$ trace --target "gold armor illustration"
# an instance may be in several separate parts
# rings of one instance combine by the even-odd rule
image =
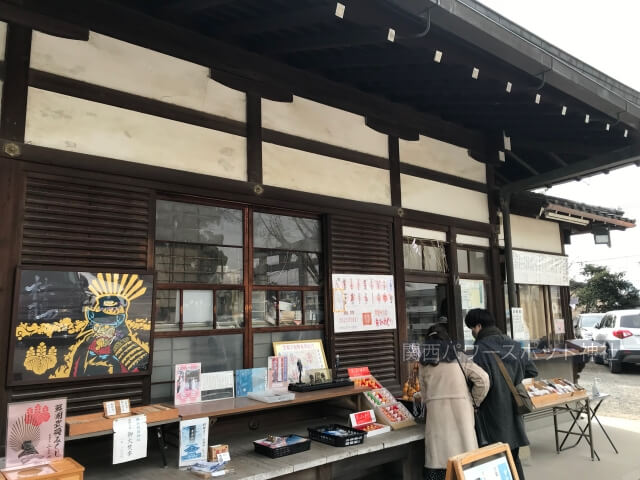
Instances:
[[[133,301],[145,294],[144,282],[137,274],[98,273],[88,286],[91,297],[91,304],[84,307],[84,319],[78,320],[64,318],[59,321],[48,323],[19,323],[15,333],[18,340],[37,335],[55,339],[56,334],[70,334],[75,337],[73,345],[65,347],[66,351],[59,359],[58,354],[61,349],[49,345],[47,341],[42,341],[37,347],[32,346],[27,349],[23,365],[25,369],[38,375],[48,374],[48,378],[62,378],[117,374],[142,371],[147,368],[149,353],[149,344],[139,337],[147,338],[151,323],[149,318],[128,319],[129,307]]]

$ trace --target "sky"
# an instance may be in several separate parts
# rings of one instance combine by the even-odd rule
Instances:
[[[640,91],[640,42],[637,35],[637,22],[640,17],[640,0],[479,0],[485,5],[540,37],[617,80]],[[601,175],[557,186],[542,192],[547,194],[603,207],[620,208],[625,211],[625,216],[640,221],[640,168],[633,166],[614,171],[607,175]],[[572,244],[566,247],[572,276],[577,279],[583,263],[593,263],[607,266],[613,271],[626,273],[628,279],[640,289],[640,226],[623,232],[611,232],[612,247],[594,244],[592,235],[572,236]]]

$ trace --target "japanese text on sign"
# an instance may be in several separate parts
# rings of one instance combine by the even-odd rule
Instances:
[[[332,278],[334,317],[334,331],[338,333],[358,331],[396,329],[395,289],[393,275],[363,275],[333,274]]]

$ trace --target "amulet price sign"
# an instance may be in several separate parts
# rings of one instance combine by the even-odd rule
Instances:
[[[394,280],[392,275],[363,275],[333,274],[332,279],[334,322],[334,329],[335,333],[392,329],[396,329],[396,317]]]

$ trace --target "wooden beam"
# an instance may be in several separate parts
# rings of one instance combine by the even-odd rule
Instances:
[[[561,168],[550,171],[508,184],[502,187],[502,191],[506,194],[543,187],[547,185],[556,184],[576,179],[576,178],[596,174],[604,170],[616,168],[640,161],[640,143],[611,152],[594,156],[585,160],[573,163]]]
[[[579,143],[574,143],[566,140],[566,138],[561,140],[553,140],[531,139],[524,136],[519,137],[511,136],[512,147],[516,150],[521,150],[521,149],[545,152],[553,151],[559,154],[568,154],[575,155],[590,156],[607,153],[611,149],[606,146],[600,146],[591,144]]]
[[[32,36],[32,29],[19,24],[8,24],[6,42],[5,78],[2,89],[2,102],[0,110],[0,137],[21,142],[24,141],[28,86],[28,77]]]
[[[230,88],[253,94],[269,100],[280,102],[292,102],[293,96],[290,91],[280,85],[274,85],[254,80],[253,79],[230,73],[223,71],[219,71],[214,68],[210,70],[210,78]]]
[[[527,170],[534,175],[539,175],[539,172],[528,163],[519,156],[512,151],[508,150],[507,149],[506,153],[509,157],[513,158],[518,163]]]
[[[261,98],[253,94],[247,94],[246,99],[246,115],[247,137],[247,181],[259,184],[263,184],[262,149],[262,121]]]
[[[215,29],[214,34],[217,38],[232,37],[241,37],[292,28],[311,21],[315,23],[320,23],[324,21],[337,21],[335,14],[335,3],[327,4],[323,4],[301,9],[295,9],[266,16],[262,16],[239,20],[225,25],[224,27]]]
[[[30,70],[29,75],[29,85],[41,89],[78,98],[173,120],[184,123],[221,131],[235,135],[244,136],[246,132],[246,128],[243,122],[229,119],[219,116],[141,96],[88,83],[37,70]]]
[[[550,157],[558,164],[562,167],[563,167],[567,166],[567,162],[563,160],[560,156],[553,152],[546,152],[549,157]]]
[[[189,14],[198,12],[212,8],[215,8],[235,2],[237,0],[170,0],[160,7],[161,12],[170,13]]]
[[[458,187],[483,193],[488,193],[487,185],[483,183],[467,179],[453,175],[415,165],[404,163],[400,163],[400,173],[419,178],[421,178]]]
[[[399,141],[398,137],[390,136],[388,138],[389,160],[390,183],[391,201],[391,205],[395,207],[401,207],[402,205],[401,183],[400,160]]]
[[[272,41],[260,48],[260,52],[270,55],[277,55],[324,50],[329,49],[381,44],[388,42],[387,37],[388,31],[382,28],[362,28],[354,27],[349,29],[342,29],[338,31],[330,32],[324,31],[298,39],[294,41],[288,37]]]
[[[37,3],[38,13],[49,15],[55,18],[76,18],[92,30],[134,44],[202,65],[215,65],[218,70],[222,70],[262,82],[290,87],[293,94],[359,115],[370,115],[383,118],[391,117],[433,138],[462,147],[477,150],[484,150],[484,134],[443,120],[436,116],[422,113],[410,106],[395,103],[376,95],[369,94],[357,89],[287,65],[192,31],[164,20],[160,20],[118,4],[109,3],[104,0],[94,0],[90,4],[81,0],[68,0],[62,6],[49,2]]]
[[[12,24],[16,24],[31,29],[40,31],[47,34],[70,39],[87,41],[89,38],[89,29],[81,26],[54,19],[50,17],[27,11],[18,6],[2,1],[0,4],[0,20]]]

